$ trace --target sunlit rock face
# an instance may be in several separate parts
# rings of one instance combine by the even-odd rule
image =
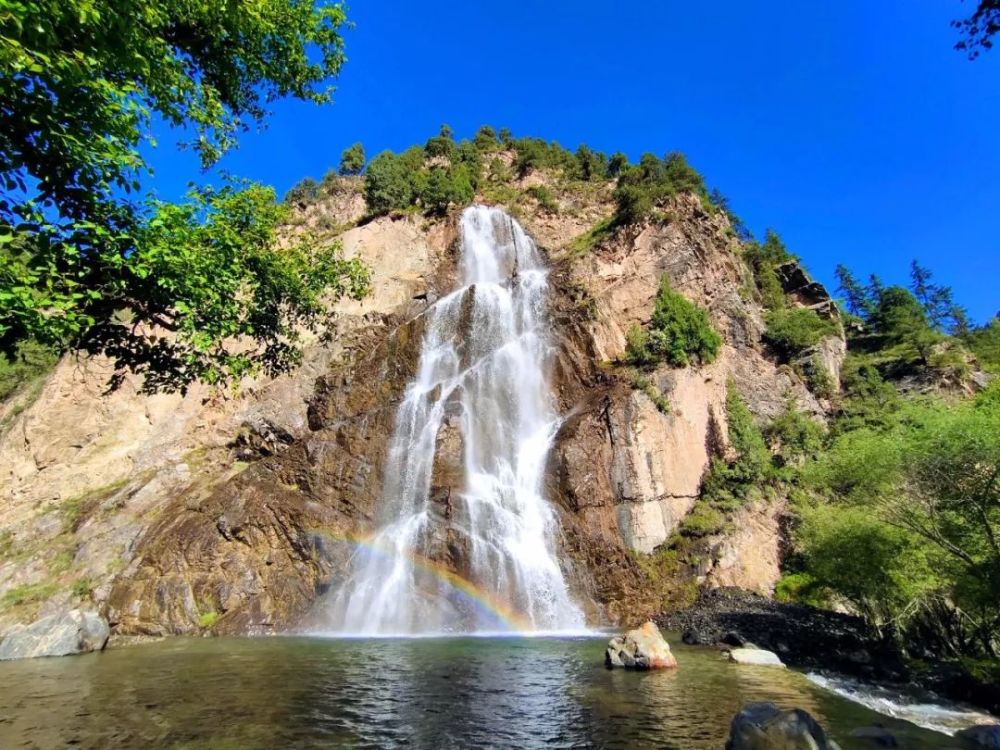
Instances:
[[[19,414],[0,406],[0,534],[7,532],[19,553],[0,564],[0,595],[15,587],[54,584],[51,606],[68,608],[76,580],[89,582],[91,600],[118,633],[271,632],[296,628],[387,631],[558,628],[643,620],[661,608],[663,581],[651,582],[635,558],[665,542],[691,508],[710,457],[727,452],[725,386],[731,381],[755,415],[766,420],[782,412],[789,394],[805,412],[822,416],[823,407],[791,368],[779,366],[761,345],[762,310],[746,293],[746,274],[724,216],[706,211],[693,195],[673,198],[669,221],[627,228],[583,253],[570,244],[613,211],[610,184],[580,192],[551,183],[564,209],[555,215],[521,200],[513,212],[482,208],[435,216],[380,217],[336,234],[346,252],[372,267],[373,291],[365,300],[338,302],[332,338],[308,342],[302,369],[276,378],[248,379],[232,392],[193,387],[186,395],[144,394],[137,380],[110,394],[104,387],[112,368],[100,360],[64,360],[33,404]],[[712,366],[677,369],[662,365],[645,374],[669,408],[661,409],[613,363],[623,354],[628,326],[648,322],[663,273],[677,291],[706,308],[725,345]],[[760,508],[728,539],[714,539],[704,583],[748,586],[765,593],[773,586],[780,540],[775,508]],[[409,517],[409,561],[388,566],[416,593],[412,605],[378,607],[362,591],[359,560],[387,542],[386,530]],[[345,226],[358,217],[357,201],[347,192],[326,206],[323,225]],[[836,374],[843,346],[835,340],[821,352],[823,365]],[[0,612],[0,632],[36,611]]]

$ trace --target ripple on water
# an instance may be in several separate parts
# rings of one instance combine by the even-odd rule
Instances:
[[[399,640],[336,640],[313,638],[264,639],[179,639],[73,658],[0,663],[0,747],[152,748],[234,750],[265,748],[445,748],[454,747],[639,748],[652,747],[682,750],[718,750],[724,743],[731,717],[746,701],[765,700],[806,709],[831,730],[845,750],[862,750],[847,734],[853,728],[881,720],[910,750],[946,748],[948,737],[872,711],[812,683],[794,671],[742,667],[725,662],[715,652],[676,645],[679,670],[641,674],[603,669],[604,639],[454,638]]]

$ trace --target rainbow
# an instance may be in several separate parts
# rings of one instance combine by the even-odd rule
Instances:
[[[441,565],[414,552],[407,552],[402,554],[415,568],[432,576],[444,585],[448,590],[473,606],[479,612],[497,623],[501,630],[524,633],[536,630],[534,624],[526,617],[475,584]],[[334,539],[384,559],[393,559],[400,555],[394,550],[388,550],[374,543],[374,535],[336,535]]]

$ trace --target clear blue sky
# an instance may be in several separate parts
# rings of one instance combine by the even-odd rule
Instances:
[[[303,176],[321,177],[348,144],[362,140],[370,156],[387,147],[396,150],[425,141],[445,121],[462,137],[486,123],[576,147],[581,142],[606,151],[623,150],[634,159],[645,151],[681,150],[756,233],[773,226],[820,280],[832,284],[834,264],[842,261],[859,274],[875,271],[887,282],[904,282],[911,257],[930,267],[980,323],[1000,309],[1000,48],[971,63],[952,47],[957,37],[948,21],[972,12],[973,0],[850,0],[837,3],[649,0],[600,3],[591,0],[491,3],[476,1],[355,0],[348,8],[356,27],[347,34],[347,57],[334,104],[323,108],[296,102],[278,102],[266,131],[247,135],[223,168],[276,186],[280,195]],[[200,179],[194,161],[162,145],[154,158],[160,195],[175,198],[187,182]]]

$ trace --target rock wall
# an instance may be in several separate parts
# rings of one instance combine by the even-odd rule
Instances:
[[[104,361],[63,360],[38,399],[0,438],[0,541],[0,596],[29,589],[35,594],[0,612],[0,627],[85,599],[106,614],[115,633],[267,632],[322,624],[321,596],[342,574],[356,537],[371,530],[392,422],[403,388],[415,370],[422,330],[422,312],[453,284],[456,220],[410,217],[375,219],[338,235],[347,254],[359,256],[372,267],[374,288],[368,299],[340,303],[334,341],[311,343],[303,367],[285,378],[244,382],[236,394],[195,387],[185,395],[145,395],[132,379],[115,393],[104,392],[110,368]],[[609,185],[591,197],[561,196],[565,211],[557,216],[522,204],[517,216],[550,258],[556,394],[565,420],[551,457],[547,490],[562,519],[562,561],[576,593],[594,622],[633,620],[653,613],[657,599],[635,558],[664,542],[693,505],[710,456],[726,447],[725,393],[732,379],[754,413],[765,418],[781,413],[788,392],[806,410],[821,415],[822,406],[790,368],[779,366],[760,349],[761,311],[747,295],[746,273],[724,217],[708,213],[694,197],[678,197],[668,221],[623,234],[588,253],[573,251],[571,240],[609,212]],[[670,408],[665,413],[612,363],[623,353],[628,326],[648,321],[661,273],[684,295],[707,308],[725,343],[719,359],[707,368],[658,368],[649,378]],[[458,449],[443,429],[434,490],[435,507],[447,514]],[[719,558],[713,581],[733,582],[761,533],[735,537]],[[322,216],[334,227],[357,219],[357,194],[345,190]],[[752,566],[761,581],[776,574],[772,558]],[[447,540],[441,541],[441,563],[457,566]]]

